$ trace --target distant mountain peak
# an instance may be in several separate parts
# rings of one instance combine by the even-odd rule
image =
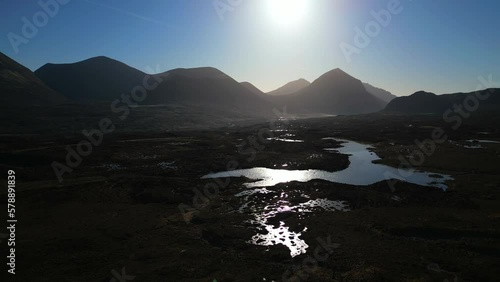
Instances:
[[[328,74],[336,74],[349,75],[346,72],[339,68],[336,68],[328,72],[326,73]]]
[[[124,63],[112,58],[104,56],[98,56],[92,57],[81,61],[70,63],[47,63],[35,71],[35,74],[43,73],[48,69],[57,68],[55,69],[64,68],[72,68],[77,67],[75,68],[83,67],[106,71],[110,72],[121,69],[132,68]],[[106,69],[111,68],[113,69]]]
[[[310,82],[305,79],[301,78],[300,79],[292,81],[287,83],[283,86],[273,91],[267,93],[268,95],[275,96],[280,96],[289,95],[299,91],[306,87],[310,85]]]
[[[243,81],[245,82],[241,82],[240,84],[253,93],[260,96],[265,95],[263,92],[254,85],[251,83],[247,81]]]
[[[384,101],[378,98],[367,91],[360,80],[355,78],[338,68],[336,68],[324,74],[312,82],[311,84],[299,91],[282,99],[282,103],[289,105],[291,110],[306,110],[312,112],[334,114],[358,114],[375,112],[383,109],[386,104]]]
[[[79,63],[84,64],[88,63],[99,64],[121,64],[125,65],[126,64],[122,62],[112,58],[105,56],[95,56],[97,57],[92,57],[82,61],[75,63],[77,64]]]
[[[418,91],[411,95],[417,97],[432,96],[437,96],[436,94],[429,92],[428,92],[421,90],[422,91]]]
[[[185,68],[178,68],[171,70],[172,72],[183,71],[200,71],[217,72],[222,72],[216,68],[212,67],[205,66],[207,67],[203,67]]]
[[[458,93],[437,95],[434,93],[423,91],[419,91],[409,96],[398,97],[394,99],[386,106],[385,111],[389,112],[409,114],[442,114],[455,105],[463,103],[469,95],[475,95],[477,92],[467,93]],[[500,89],[496,89],[492,90],[482,90],[482,92],[491,91],[490,94],[495,93],[488,100],[487,105],[481,106],[481,111],[490,111],[497,112],[500,107]]]
[[[168,71],[167,73],[171,75],[179,75],[188,77],[201,79],[202,78],[229,78],[229,76],[220,70],[216,68],[212,67],[198,67],[194,68],[179,68]]]
[[[330,79],[332,78],[345,80],[346,79],[351,80],[355,80],[360,81],[347,73],[341,69],[340,68],[336,68],[330,71],[329,71],[318,78],[317,81],[320,81],[324,79]]]
[[[147,89],[147,97],[141,103],[145,105],[154,105],[174,103],[221,107],[234,108],[253,111],[263,109],[269,106],[269,102],[262,97],[257,96],[220,70],[212,67],[199,67],[197,68],[180,68],[153,75],[154,80],[149,78],[149,84],[158,81],[156,86],[151,89]],[[102,56],[88,59],[84,61],[72,64],[55,64],[48,67],[43,67],[36,71],[37,76],[49,86],[75,101],[89,103],[112,101],[120,98],[125,93],[130,93],[139,86],[144,85],[146,74],[125,64],[106,57]]]
[[[98,56],[74,63],[54,64],[46,64],[34,72],[37,77],[54,90],[64,95],[74,101],[82,102],[105,101],[114,100],[123,93],[128,92],[134,87],[141,84],[144,77],[145,73],[114,59],[104,56]]]
[[[113,61],[115,60],[111,58],[106,56],[101,55],[101,56],[92,57],[85,60],[83,61],[104,61],[113,60]]]
[[[105,56],[95,56],[97,57],[92,57],[78,62],[72,63],[69,64],[73,64],[98,63],[121,63],[119,61],[109,57]]]

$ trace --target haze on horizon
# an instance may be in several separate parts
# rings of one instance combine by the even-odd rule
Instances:
[[[477,1],[383,0],[364,1],[318,0],[243,0],[233,7],[228,0],[206,1],[193,0],[177,1],[146,0],[141,1],[92,0],[73,0],[61,6],[58,12],[25,44],[19,44],[17,53],[6,35],[0,42],[0,50],[32,70],[36,70],[46,63],[70,63],[101,55],[116,59],[141,70],[148,66],[159,66],[159,72],[181,67],[213,66],[240,81],[249,81],[265,92],[273,90],[290,81],[302,78],[312,81],[331,69],[339,68],[366,82],[385,89],[397,95],[408,95],[420,90],[442,93],[476,91],[477,77],[498,73],[500,64],[500,36],[495,21],[500,2],[492,0]],[[34,14],[42,10],[37,1],[25,2],[8,1],[2,14],[0,28],[3,34],[14,33],[22,36],[23,17],[32,20]],[[363,30],[375,20],[373,14],[388,10],[390,6],[397,10],[364,47],[355,44],[356,28]],[[341,47],[347,44],[358,47],[359,52],[347,59]]]

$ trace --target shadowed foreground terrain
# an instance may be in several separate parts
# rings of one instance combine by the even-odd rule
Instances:
[[[122,129],[112,134],[59,183],[50,165],[54,161],[65,162],[66,152],[64,145],[78,143],[82,137],[70,130],[33,135],[13,134],[2,137],[2,170],[15,169],[17,178],[18,242],[17,281],[114,281],[113,270],[134,276],[133,281],[250,281],[443,281],[498,281],[500,277],[500,174],[499,166],[500,144],[488,143],[476,149],[462,147],[468,139],[500,140],[500,114],[474,115],[455,131],[438,116],[429,115],[411,116],[375,114],[371,115],[283,121],[272,136],[305,141],[298,143],[259,139],[259,132],[271,126],[269,122],[207,130],[196,129],[143,131]],[[383,163],[398,167],[400,155],[407,157],[417,148],[413,140],[427,140],[435,128],[442,128],[451,140],[437,145],[434,153],[427,157],[418,169],[450,175],[455,179],[446,183],[449,187],[447,191],[397,181],[392,191],[385,180],[369,186],[356,186],[319,181],[282,183],[268,188],[268,193],[250,195],[258,208],[280,205],[284,201],[294,205],[313,199],[325,199],[345,202],[350,211],[332,211],[316,208],[309,212],[283,209],[267,223],[275,226],[286,225],[308,244],[307,253],[291,258],[289,249],[282,245],[260,246],[247,243],[257,233],[265,233],[250,221],[259,210],[251,211],[242,208],[243,197],[234,196],[247,189],[241,184],[249,180],[236,178],[217,180],[200,178],[211,172],[223,171],[236,162],[239,168],[262,167],[268,168],[342,170],[349,165],[348,156],[323,149],[339,147],[339,142],[321,138],[336,137],[371,144]]]

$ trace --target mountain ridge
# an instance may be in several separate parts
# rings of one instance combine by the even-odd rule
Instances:
[[[150,105],[173,103],[181,103],[226,106],[245,109],[267,108],[273,105],[288,105],[293,109],[299,112],[315,112],[333,114],[359,114],[375,112],[384,109],[387,102],[368,91],[365,85],[358,79],[338,68],[333,69],[323,74],[311,83],[303,78],[288,83],[281,87],[266,94],[249,82],[240,83],[222,71],[213,67],[178,68],[155,74],[147,74],[121,62],[105,56],[98,56],[74,63],[56,64],[46,64],[34,72],[36,76],[56,91],[77,102],[100,102],[116,100],[136,87],[142,85],[145,78],[149,76],[160,82],[155,88],[147,91],[146,99],[140,103]]]
[[[240,82],[240,84],[253,93],[259,96],[265,97],[266,95],[266,94],[254,85],[251,83],[247,81],[243,81],[245,82]]]
[[[53,105],[67,102],[66,98],[55,91],[48,86],[41,80],[30,70],[4,54],[0,52],[0,89],[2,94],[0,97],[0,105],[9,107],[36,106]]]
[[[75,101],[87,103],[100,102],[108,102],[116,100],[129,93],[135,88],[144,84],[144,80],[150,77],[154,78],[157,82],[153,88],[147,90],[146,97],[141,103],[145,105],[172,103],[181,103],[211,105],[222,105],[245,109],[260,107],[265,107],[269,102],[255,95],[222,71],[212,67],[178,68],[155,74],[147,74],[121,62],[105,56],[98,56],[74,63],[66,64],[46,64],[35,72],[39,78],[58,91]]]
[[[372,85],[368,83],[363,83],[363,84],[368,92],[382,100],[388,103],[392,100],[397,97],[397,96],[388,91],[378,87]]]
[[[43,81],[53,89],[74,101],[81,102],[96,102],[111,101],[120,97],[122,93],[128,93],[135,85],[142,85],[142,80],[147,74],[116,60],[103,56],[98,56],[74,63],[54,64],[50,63],[43,66],[35,71],[35,75]]]
[[[486,103],[484,102],[479,104],[478,110],[496,110],[500,109],[500,89],[492,88],[487,89],[465,93],[462,92],[458,93],[444,94],[438,95],[432,92],[418,91],[408,96],[398,97],[394,99],[385,107],[384,112],[391,113],[416,114],[444,114],[448,109],[453,109],[455,105],[463,105],[466,100],[470,96],[476,96],[476,98],[471,97],[472,100],[477,99],[478,102],[483,101],[477,97],[478,95],[483,97],[487,94],[489,97]]]
[[[325,73],[315,80],[308,86],[290,95],[282,96],[277,99],[279,103],[289,106],[296,111],[307,110],[313,112],[332,114],[362,114],[380,111],[385,107],[386,103],[368,92],[366,90],[361,81],[340,69],[339,67]]]
[[[272,96],[280,96],[289,95],[301,90],[311,84],[310,83],[310,82],[302,78],[300,78],[300,79],[289,82],[282,86],[272,91],[266,93],[267,95]]]

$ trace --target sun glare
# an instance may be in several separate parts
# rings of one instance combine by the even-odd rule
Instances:
[[[296,26],[303,22],[307,14],[308,4],[309,0],[267,0],[268,6],[268,10],[272,19],[277,25],[288,28]]]

